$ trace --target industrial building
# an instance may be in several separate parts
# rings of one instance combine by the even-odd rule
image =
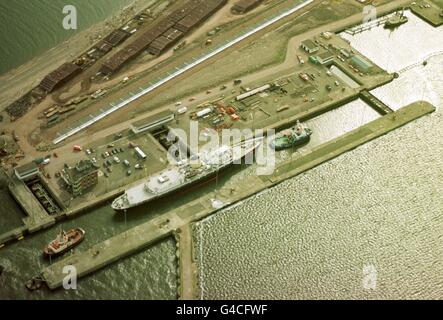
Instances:
[[[316,61],[317,59],[318,64],[325,65],[327,65],[333,62],[334,56],[331,52],[327,51],[321,53],[316,56]]]
[[[134,134],[136,134],[148,131],[149,132],[153,131],[163,126],[173,120],[175,116],[173,112],[166,110],[155,115],[133,123],[131,125],[131,129]]]
[[[66,165],[61,175],[62,179],[64,180],[70,191],[74,196],[78,196],[83,194],[89,189],[94,186],[98,183],[98,170],[96,166],[89,159],[79,161],[74,167],[70,167]]]
[[[61,66],[52,72],[47,75],[41,82],[39,86],[42,90],[48,93],[52,92],[55,89],[59,86],[65,83],[74,77],[81,72],[81,68],[75,64],[71,63],[66,63]]]
[[[316,52],[319,50],[319,46],[313,41],[309,39],[304,41],[303,41],[300,46],[302,49],[306,51],[306,52],[311,54]]]
[[[33,162],[32,162],[25,165],[15,168],[14,172],[17,178],[22,181],[28,180],[38,176],[39,172],[39,169],[37,165]]]
[[[239,0],[231,9],[231,11],[235,14],[243,14],[247,12],[252,10],[258,6],[264,1],[262,0]]]
[[[352,65],[353,65],[358,69],[363,72],[370,72],[373,68],[373,64],[367,60],[357,55],[354,55],[350,60]]]

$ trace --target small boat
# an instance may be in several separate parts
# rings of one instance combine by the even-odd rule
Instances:
[[[49,257],[50,256],[58,256],[66,252],[80,243],[84,239],[85,233],[84,229],[79,228],[75,228],[67,231],[61,230],[56,239],[53,240],[49,245],[44,248],[44,254]]]
[[[307,143],[310,141],[310,137],[312,134],[312,130],[303,126],[298,120],[296,126],[288,130],[283,131],[276,135],[274,139],[270,143],[270,147],[277,151],[284,149],[293,147],[297,147]]]
[[[407,22],[408,22],[408,18],[404,15],[404,10],[403,10],[395,13],[395,14],[388,18],[384,25],[384,28],[389,29],[393,29]]]

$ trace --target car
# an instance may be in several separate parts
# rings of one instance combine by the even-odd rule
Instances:
[[[109,157],[110,155],[108,151],[106,151],[105,154],[106,157]]]
[[[86,149],[86,154],[88,155],[92,154],[91,153],[90,149]]]
[[[120,159],[119,158],[115,156],[113,159],[117,164],[120,163]]]
[[[108,166],[112,166],[112,164],[111,160],[108,159],[106,162]]]
[[[128,169],[127,174],[129,177],[132,173],[132,171],[130,170],[129,171]]]
[[[124,152],[124,150],[121,146],[119,149],[120,153]]]
[[[106,157],[107,156],[103,153],[102,152],[101,156],[104,160]]]
[[[111,167],[107,167],[107,170],[110,174],[112,171]]]
[[[183,108],[179,108],[177,111],[178,114],[180,115],[186,113],[188,109],[186,108],[188,107],[181,107]]]
[[[125,159],[123,162],[128,168],[130,165],[129,161]]]
[[[135,169],[143,169],[143,166],[137,163],[135,166]]]
[[[106,172],[104,172],[104,175],[107,179],[109,176],[110,175]]]

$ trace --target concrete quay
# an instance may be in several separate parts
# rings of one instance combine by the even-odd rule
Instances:
[[[197,276],[197,269],[194,258],[194,253],[192,235],[192,224],[188,223],[178,230],[177,234],[179,251],[179,295],[180,299],[187,300],[193,299],[196,295],[195,294],[196,287],[195,287]]]
[[[50,289],[55,289],[61,286],[64,278],[63,267],[70,265],[76,266],[78,277],[87,275],[116,261],[139,251],[175,232],[179,233],[180,279],[180,296],[185,299],[190,299],[196,296],[195,291],[196,286],[195,267],[192,256],[192,238],[189,224],[211,215],[222,208],[213,206],[213,200],[216,199],[222,202],[224,208],[263,190],[273,186],[338,156],[380,136],[434,111],[435,107],[426,102],[417,102],[390,113],[344,135],[315,148],[310,152],[294,159],[289,160],[277,166],[274,174],[267,176],[248,176],[242,182],[243,188],[237,187],[235,192],[222,188],[217,192],[211,192],[181,207],[172,210],[162,216],[140,225],[93,246],[88,250],[74,254],[43,269],[40,273]]]
[[[28,232],[33,233],[40,230],[48,227],[54,224],[56,220],[55,217],[49,215],[48,213],[28,188],[25,183],[14,178],[11,178],[9,185],[9,190],[11,194],[27,215],[23,220],[23,222]]]

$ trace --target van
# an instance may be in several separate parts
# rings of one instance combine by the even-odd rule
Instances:
[[[181,107],[183,108],[179,108],[177,111],[178,114],[180,115],[186,113],[188,109],[186,108],[188,107]]]

